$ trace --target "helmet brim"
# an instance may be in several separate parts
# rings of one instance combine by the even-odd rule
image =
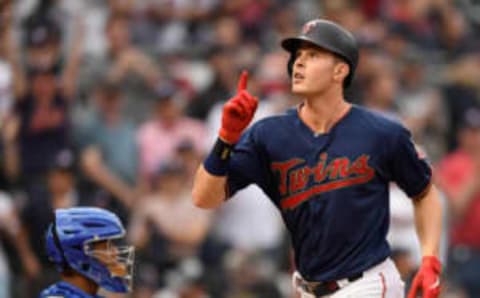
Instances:
[[[315,42],[309,38],[305,36],[301,36],[299,37],[293,37],[282,40],[281,45],[283,49],[287,51],[292,53],[296,51],[303,42],[306,42],[315,46],[316,46]]]
[[[296,54],[295,53],[302,44],[308,44],[328,51],[343,58],[344,59],[349,63],[347,58],[343,56],[340,52],[327,44],[324,44],[316,40],[314,40],[306,36],[298,36],[300,37],[285,38],[281,43],[282,48],[292,54]]]

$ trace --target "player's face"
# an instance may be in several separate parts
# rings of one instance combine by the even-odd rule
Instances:
[[[111,238],[113,239],[92,241],[85,244],[84,251],[87,256],[91,257],[108,269],[110,275],[109,277],[105,276],[101,277],[112,281],[112,278],[119,278],[115,283],[121,283],[127,290],[131,290],[133,274],[134,258],[134,247],[126,243],[124,238]]]
[[[344,78],[348,72],[348,66],[342,61],[330,52],[318,47],[309,44],[305,44],[300,46],[296,53],[296,58],[293,67],[292,78],[291,82],[292,86],[292,92],[298,95],[305,96],[309,96],[322,94],[336,83],[342,84]]]

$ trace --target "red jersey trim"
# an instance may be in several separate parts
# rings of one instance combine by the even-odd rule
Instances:
[[[337,181],[328,182],[320,185],[315,186],[305,191],[291,196],[286,198],[281,201],[281,209],[292,209],[308,199],[313,195],[346,187],[354,185],[361,184],[365,183],[371,180],[374,176],[373,170],[372,173],[364,176],[349,178]]]
[[[381,277],[382,287],[382,298],[385,298],[386,297],[386,293],[387,289],[385,278],[383,273],[379,273],[380,277]]]

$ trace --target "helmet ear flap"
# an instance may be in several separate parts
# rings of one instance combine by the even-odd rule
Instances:
[[[55,221],[50,224],[47,230],[46,248],[49,255],[50,260],[55,263],[59,271],[63,272],[69,268],[68,263],[67,263],[61,246],[58,240],[58,236],[56,233],[56,227]]]

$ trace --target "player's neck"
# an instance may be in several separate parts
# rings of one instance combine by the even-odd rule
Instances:
[[[80,289],[86,293],[92,295],[92,296],[97,294],[99,287],[96,283],[90,280],[79,274],[73,273],[75,274],[67,275],[63,275],[62,273],[62,280]]]
[[[322,94],[321,96],[306,98],[299,112],[299,116],[312,131],[316,133],[325,133],[329,131],[338,120],[342,118],[349,109],[351,105],[344,100],[342,93],[338,93],[334,94]]]

